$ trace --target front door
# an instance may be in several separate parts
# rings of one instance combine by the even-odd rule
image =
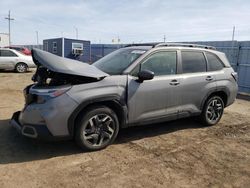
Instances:
[[[154,121],[154,120],[159,121],[169,117],[173,118],[177,117],[179,101],[178,92],[177,92],[179,85],[178,76],[176,75],[177,67],[177,51],[161,51],[152,54],[148,57],[139,65],[132,71],[131,75],[128,75],[128,93],[129,123],[140,123]],[[141,83],[136,79],[138,79],[135,75],[141,70],[148,70],[153,71],[155,75],[152,80],[146,80]]]

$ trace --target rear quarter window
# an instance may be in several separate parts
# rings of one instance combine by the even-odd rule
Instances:
[[[183,51],[181,52],[182,58],[182,72],[185,73],[193,73],[202,72],[206,72],[206,61],[203,52],[193,51]]]
[[[224,66],[220,59],[215,55],[211,53],[207,52],[206,51],[206,55],[208,63],[208,71],[215,71],[223,69]]]

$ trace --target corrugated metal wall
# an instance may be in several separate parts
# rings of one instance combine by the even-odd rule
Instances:
[[[229,60],[231,65],[238,74],[239,80],[238,78],[239,91],[242,92],[246,93],[250,93],[250,41],[210,41],[206,42],[191,42],[197,44],[201,44],[213,46],[217,48],[217,50],[224,52],[227,56]]]
[[[217,48],[217,50],[224,52],[227,56],[234,70],[238,72],[239,80],[238,79],[239,90],[240,92],[249,93],[250,93],[250,41],[197,41],[193,42],[186,42],[188,43],[199,44],[213,46]],[[92,44],[91,47],[91,54],[92,62],[96,61],[102,57],[115,50],[124,46],[124,45],[102,44]]]
[[[33,50],[31,49],[35,48],[43,50],[43,45],[19,45],[27,48],[30,50]]]
[[[108,44],[91,44],[91,61],[94,62],[98,60],[108,54],[124,46],[124,45]]]
[[[239,48],[237,56],[236,66],[239,77],[239,87],[241,92],[243,92],[250,93],[250,41],[245,41],[243,42],[239,42]]]

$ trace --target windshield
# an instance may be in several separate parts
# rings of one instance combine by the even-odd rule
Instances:
[[[117,75],[122,74],[125,69],[130,65],[143,54],[147,51],[146,50],[142,50],[128,49],[124,48],[115,51],[102,58],[94,63],[92,64],[95,66],[104,72],[105,72],[111,75]]]

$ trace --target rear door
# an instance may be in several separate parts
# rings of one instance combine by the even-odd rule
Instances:
[[[18,57],[15,53],[11,51],[6,49],[5,51],[5,49],[3,50],[4,49],[0,50],[0,68],[5,69],[14,69],[15,67],[15,65],[18,59]]]
[[[181,50],[182,68],[182,77],[180,87],[181,100],[181,104],[179,108],[179,116],[184,117],[188,116],[194,113],[199,113],[202,107],[201,106],[204,99],[211,91],[216,89],[216,73],[212,72],[207,72],[207,62],[203,51]]]
[[[178,92],[176,92],[176,88],[178,88],[178,81],[176,73],[177,71],[177,51],[159,51],[149,55],[132,72],[128,77],[128,97],[129,119],[129,123],[148,122],[156,120],[157,121],[167,118],[175,119],[177,116],[177,106],[179,105],[178,96]],[[137,81],[137,77],[136,76],[139,71],[139,69],[144,70],[149,70],[155,72],[155,77],[151,80],[147,80],[141,83]]]

